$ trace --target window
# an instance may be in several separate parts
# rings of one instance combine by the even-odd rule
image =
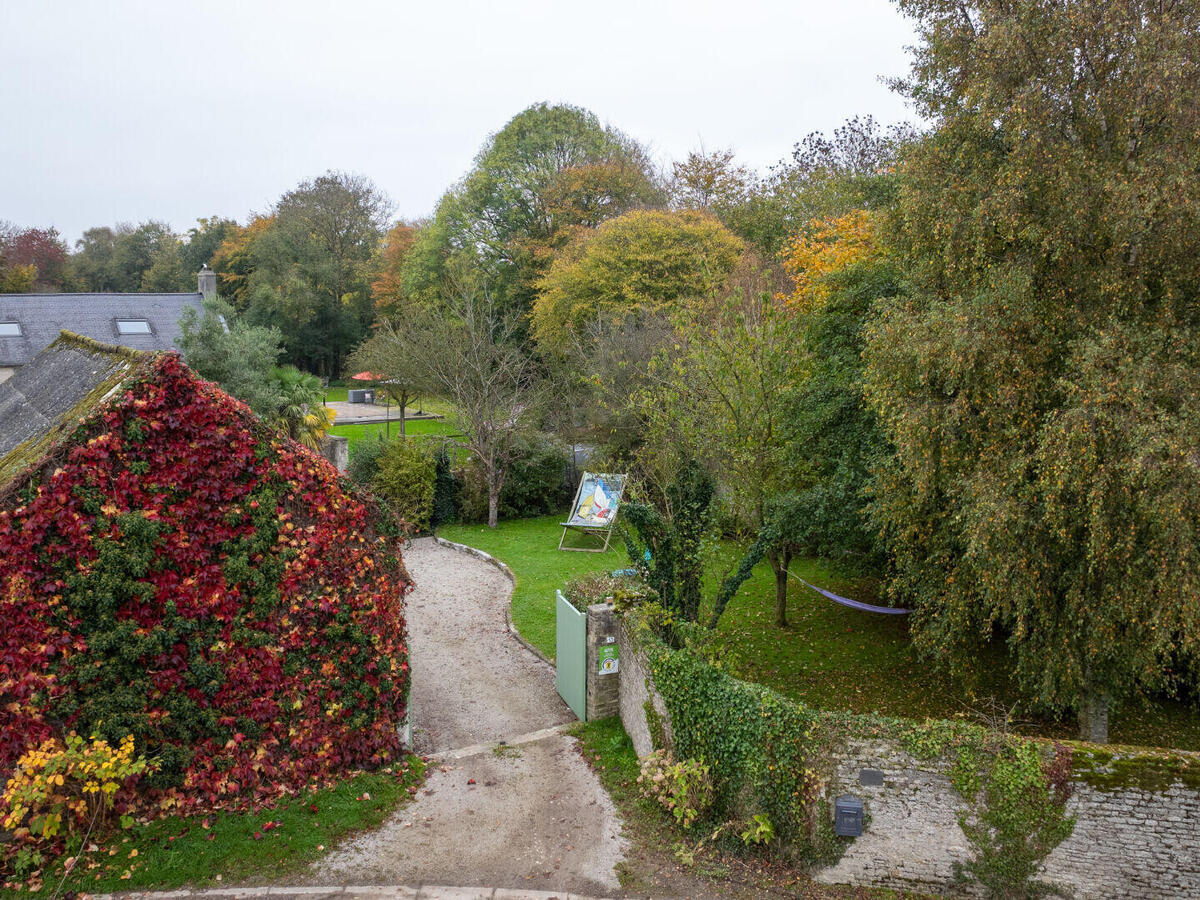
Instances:
[[[19,322],[0,322],[0,337],[18,337],[22,336],[22,330]]]
[[[117,319],[117,331],[119,335],[151,334],[152,330],[148,320],[142,319]]]

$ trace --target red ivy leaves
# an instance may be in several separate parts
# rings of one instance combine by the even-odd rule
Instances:
[[[363,498],[349,494],[328,462],[265,428],[244,405],[199,379],[173,354],[161,355],[83,423],[55,468],[26,503],[11,489],[7,507],[0,510],[0,648],[0,778],[5,778],[25,748],[76,722],[53,723],[51,714],[68,690],[87,691],[89,681],[70,678],[96,659],[79,633],[81,596],[106,547],[125,548],[131,514],[154,524],[152,560],[114,614],[118,622],[134,623],[133,634],[172,633],[167,645],[138,661],[148,686],[139,752],[159,754],[175,740],[167,700],[181,692],[218,724],[182,749],[192,755],[174,795],[181,806],[242,803],[274,796],[347,769],[375,766],[396,752],[409,681],[401,601],[409,583],[394,542],[375,529],[380,511]],[[197,686],[195,672],[207,666],[220,672],[215,691]],[[188,646],[198,629],[216,638],[205,647]],[[242,552],[242,571],[231,570],[231,559]],[[253,740],[241,732],[252,724]]]

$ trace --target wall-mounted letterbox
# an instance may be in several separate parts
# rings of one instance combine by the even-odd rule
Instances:
[[[863,825],[863,803],[861,799],[848,795],[842,795],[835,799],[835,832],[837,836],[856,837],[862,835]]]

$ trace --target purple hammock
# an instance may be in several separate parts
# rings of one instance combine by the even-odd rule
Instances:
[[[873,605],[840,596],[829,591],[816,587],[798,576],[792,575],[805,585],[828,599],[845,606],[867,612],[894,615],[905,615],[910,613],[909,609]]]

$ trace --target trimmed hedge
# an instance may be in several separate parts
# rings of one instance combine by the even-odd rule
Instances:
[[[113,745],[132,733],[138,753],[157,758],[162,768],[146,782],[153,795],[186,810],[255,803],[347,770],[375,766],[397,755],[409,684],[402,601],[410,582],[398,553],[399,523],[371,499],[351,493],[329,463],[262,424],[245,405],[195,376],[173,353],[151,358],[108,400],[86,415],[70,437],[0,492],[0,776],[6,780],[20,754],[44,740],[70,732],[106,737]]]

